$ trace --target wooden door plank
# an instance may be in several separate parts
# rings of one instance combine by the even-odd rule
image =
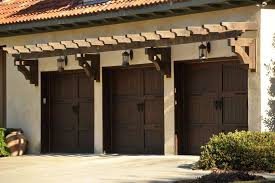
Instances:
[[[248,65],[233,64],[227,63],[229,64],[223,64],[223,82],[222,80],[223,86],[222,96],[223,100],[223,110],[222,127],[222,131],[229,132],[227,131],[243,130],[247,130],[248,128],[248,71]]]
[[[220,79],[219,72],[220,68],[219,64],[214,63],[210,63],[206,64],[189,64],[185,66],[185,90],[185,110],[185,131],[188,133],[183,137],[189,139],[184,146],[187,154],[200,154],[200,147],[205,143],[206,143],[211,136],[218,133],[218,127],[220,119],[220,115],[221,111],[215,106],[215,101],[219,99],[219,85]]]
[[[145,142],[144,146],[146,154],[164,154],[164,102],[163,98],[164,92],[164,77],[153,68],[148,68],[143,70],[143,74],[144,80],[143,87],[144,109],[143,113],[144,119],[144,124],[143,128],[144,132],[144,142]]]
[[[143,152],[143,134],[140,126],[141,124],[141,117],[137,104],[141,103],[140,91],[141,89],[141,78],[140,69],[113,69],[112,72],[111,94],[112,104],[110,107],[112,112],[111,114],[112,118],[112,153],[135,154],[139,154]]]

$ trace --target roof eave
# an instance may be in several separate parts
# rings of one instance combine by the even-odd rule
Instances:
[[[158,18],[174,16],[187,14],[191,14],[218,10],[238,7],[251,5],[256,3],[255,0],[195,0],[197,1],[178,2],[171,4],[161,4],[152,6],[148,6],[140,8],[121,10],[113,12],[107,12],[87,15],[45,20],[2,25],[0,25],[0,37],[6,37],[25,34],[31,34],[35,33],[55,31],[71,29],[104,25],[144,20]]]

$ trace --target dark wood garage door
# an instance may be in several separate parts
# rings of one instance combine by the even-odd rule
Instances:
[[[49,122],[48,126],[49,130],[48,137],[49,135],[49,152],[58,153],[93,153],[94,135],[93,130],[94,126],[93,94],[93,81],[89,79],[83,72],[79,71],[73,71],[75,72],[49,73],[48,74],[47,82],[49,99]]]
[[[129,68],[127,69],[115,69],[111,71],[108,78],[110,79],[110,88],[111,92],[108,94],[111,96],[110,107],[110,113],[111,117],[110,121],[111,125],[110,129],[111,137],[111,152],[114,153],[137,154],[163,154],[164,148],[164,132],[163,123],[164,119],[163,110],[163,77],[153,68]]]
[[[200,151],[200,147],[207,142],[212,135],[221,132],[227,132],[237,130],[247,130],[248,126],[247,117],[247,102],[248,98],[247,93],[248,70],[247,66],[236,63],[207,63],[205,64],[184,64],[182,70],[184,81],[182,94],[184,102],[181,103],[185,106],[182,108],[183,112],[183,129],[182,134],[183,151],[187,154],[198,154]]]

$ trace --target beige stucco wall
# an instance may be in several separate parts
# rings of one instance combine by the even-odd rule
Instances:
[[[0,38],[0,43],[5,44],[9,46],[42,43],[53,41],[69,40],[74,39],[81,39],[89,37],[93,37],[113,35],[122,35],[128,33],[138,33],[144,31],[162,30],[173,28],[177,28],[194,25],[199,25],[207,23],[218,23],[222,21],[257,21],[258,12],[258,8],[251,6],[252,7],[241,8],[190,15],[151,20],[139,22],[111,25],[91,28],[79,29],[67,31],[57,32],[20,36],[5,38]],[[38,87],[29,84],[24,78],[22,74],[18,72],[16,68],[13,64],[12,56],[8,56],[7,65],[7,127],[22,127],[30,141],[30,152],[35,153],[40,152],[40,127],[41,129],[40,83]],[[171,78],[164,78],[164,92],[165,136],[165,154],[174,154],[175,141],[174,140],[174,120],[175,116],[174,99],[174,77],[173,73]],[[95,83],[95,153],[102,153],[103,144],[102,127],[102,82]],[[192,44],[172,46],[172,61],[189,60],[198,58],[198,47],[199,43]],[[254,118],[257,113],[253,114],[250,112],[259,111],[258,102],[259,98],[253,99],[251,98],[259,95],[258,87],[253,86],[259,82],[254,82],[258,77],[257,73],[249,73],[249,78],[254,78],[249,81],[249,93],[254,95],[249,99],[249,119]],[[233,56],[231,48],[227,46],[227,41],[212,41],[212,51],[209,57],[220,57]],[[121,64],[121,55],[122,51],[109,52],[101,53],[101,67],[116,66]],[[56,70],[56,58],[39,59],[39,72]],[[144,53],[144,49],[136,49],[134,52],[134,59],[130,64],[139,64],[150,63]],[[69,59],[69,63],[66,69],[76,69],[80,68],[72,55]],[[253,126],[257,123],[261,123],[257,120],[254,121],[249,123],[249,128],[256,130]],[[260,119],[259,117],[254,119]]]

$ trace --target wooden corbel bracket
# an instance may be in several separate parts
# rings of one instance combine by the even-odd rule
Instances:
[[[88,78],[96,80],[98,82],[100,82],[100,54],[82,54],[76,58],[78,60],[79,64],[84,70]]]
[[[25,77],[25,79],[30,81],[30,84],[35,84],[33,85],[38,86],[38,60],[25,60],[17,59],[17,57],[14,61],[14,65],[17,66],[18,71],[22,73]]]
[[[170,78],[171,76],[171,49],[170,47],[167,47],[163,48],[146,48],[144,53],[148,55],[148,59],[153,63],[157,71],[161,73],[162,75],[166,75],[167,78]]]
[[[251,69],[251,71],[256,72],[256,39],[252,38],[233,38],[229,39],[229,46],[231,46],[234,53],[238,55],[238,56],[244,64],[248,64],[249,65],[249,69]]]

